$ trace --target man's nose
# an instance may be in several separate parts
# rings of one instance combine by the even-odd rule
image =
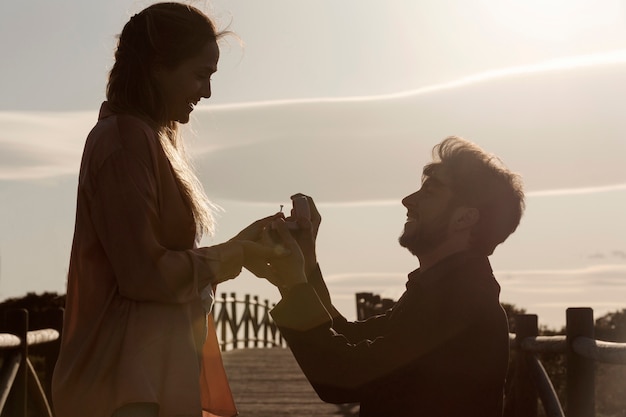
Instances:
[[[405,207],[409,208],[410,205],[414,205],[416,197],[417,197],[418,191],[417,191],[413,193],[409,195],[408,195],[402,199],[402,203]]]

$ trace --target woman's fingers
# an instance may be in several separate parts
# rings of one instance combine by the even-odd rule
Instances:
[[[284,213],[279,212],[270,216],[257,220],[241,231],[231,240],[249,240],[254,241],[258,240],[261,233],[263,229],[269,225],[273,221],[279,218],[284,218]]]

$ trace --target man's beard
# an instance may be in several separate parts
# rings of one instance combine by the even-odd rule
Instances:
[[[427,224],[423,224],[415,230],[409,231],[405,230],[398,240],[400,245],[409,250],[415,257],[427,253],[431,251],[443,243],[447,239],[450,217],[454,207],[447,207],[444,211],[439,214],[436,219]]]

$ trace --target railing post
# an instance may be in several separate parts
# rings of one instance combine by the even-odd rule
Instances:
[[[245,293],[244,300],[244,312],[242,316],[242,320],[245,320],[243,324],[244,328],[244,333],[245,347],[248,348],[250,347],[250,334],[249,329],[251,324],[250,295]]]
[[[566,409],[568,417],[595,417],[595,364],[593,360],[585,358],[574,352],[572,344],[574,339],[580,336],[585,337],[594,338],[594,327],[593,310],[590,308],[568,308],[566,312],[567,369],[567,407]]]
[[[15,309],[7,312],[6,322],[10,333],[14,334],[20,338],[21,344],[20,349],[21,357],[20,366],[11,390],[13,397],[12,405],[13,411],[10,415],[17,417],[27,417],[27,407],[28,367],[27,363],[28,355],[28,344],[27,340],[28,328],[28,311],[25,309]]]
[[[221,313],[218,320],[220,320],[221,342],[222,347],[221,348],[222,351],[226,351],[227,343],[227,318],[228,314],[227,305],[227,293],[221,293],[222,299]]]
[[[373,295],[371,292],[360,292],[356,294],[357,319],[358,320],[364,320],[367,316],[367,305],[369,301]]]
[[[45,388],[47,397],[51,403],[52,393],[52,377],[60,351],[63,332],[63,328],[65,309],[61,307],[51,311],[52,319],[52,327],[59,332],[59,336],[49,349],[49,355],[45,361],[46,371]]]
[[[239,326],[237,318],[237,312],[236,293],[232,292],[231,296],[233,300],[231,306],[231,330],[233,341],[233,348],[234,350],[238,349],[238,345],[237,336],[239,330]]]
[[[515,315],[516,339],[518,348],[517,353],[515,380],[515,400],[514,417],[536,417],[538,412],[537,399],[537,391],[533,383],[529,367],[529,363],[528,356],[533,354],[521,350],[522,340],[528,337],[533,337],[538,335],[538,319],[537,315]]]
[[[271,345],[268,335],[269,329],[269,312],[270,308],[268,299],[265,299],[264,302],[263,326],[263,335],[264,347],[272,346]],[[264,317],[268,317],[267,321]]]
[[[254,302],[253,317],[253,326],[255,342],[254,343],[254,347],[259,347],[260,343],[259,337],[259,333],[261,322],[259,315],[259,298],[256,294],[253,298]]]

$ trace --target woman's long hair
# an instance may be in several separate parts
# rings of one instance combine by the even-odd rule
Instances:
[[[181,191],[191,208],[196,225],[198,239],[205,233],[213,234],[214,228],[213,212],[217,209],[209,200],[191,167],[178,131],[178,122],[167,120],[168,109],[153,76],[153,68],[160,67],[174,70],[182,61],[194,57],[211,39],[216,41],[227,32],[217,33],[211,20],[199,10],[191,6],[178,3],[157,3],[136,14],[127,22],[119,36],[114,65],[110,72],[106,94],[108,103],[114,112],[132,114],[144,120],[152,126],[158,134],[163,149],[174,171]]]

